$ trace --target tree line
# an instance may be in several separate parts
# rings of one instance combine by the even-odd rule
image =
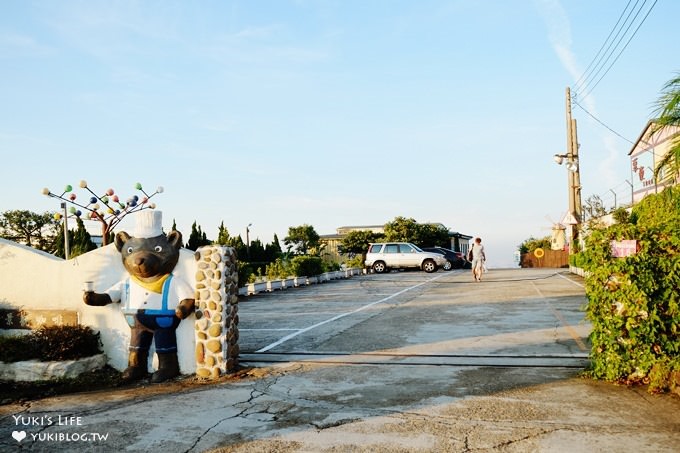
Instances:
[[[266,265],[283,256],[321,256],[326,246],[313,226],[306,224],[289,227],[287,236],[283,239],[283,248],[276,233],[272,242],[264,244],[259,238],[246,244],[240,235],[232,236],[222,222],[218,228],[216,240],[209,239],[199,224],[194,221],[184,247],[195,251],[201,246],[214,244],[234,247],[240,261]],[[47,212],[41,214],[25,210],[11,210],[0,214],[0,237],[14,241],[64,258],[64,232],[62,226],[63,220],[59,214]],[[351,258],[364,255],[370,242],[385,241],[411,242],[419,246],[448,246],[450,242],[448,229],[440,224],[420,224],[414,219],[399,216],[384,225],[384,233],[375,233],[363,230],[350,232],[343,239],[338,251]],[[97,248],[80,217],[76,217],[76,228],[68,231],[71,258]],[[171,230],[177,230],[174,219]]]

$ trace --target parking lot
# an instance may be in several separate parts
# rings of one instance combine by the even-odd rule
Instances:
[[[584,366],[588,348],[587,344],[588,327],[579,308],[585,301],[583,285],[579,278],[557,270],[495,270],[486,274],[482,283],[473,282],[468,271],[457,270],[432,274],[421,272],[396,272],[359,276],[354,278],[246,298],[240,304],[240,344],[243,362],[286,360],[300,358],[330,360],[334,355],[340,360],[396,362],[452,364],[523,365],[547,366],[554,364]]]
[[[671,395],[649,395],[644,388],[621,386],[578,377],[587,363],[589,327],[580,308],[585,300],[582,280],[559,269],[511,269],[489,271],[482,283],[475,283],[467,271],[427,273],[405,272],[362,276],[242,298],[239,304],[241,360],[244,370],[217,383],[198,382],[191,377],[161,384],[62,396],[0,407],[0,450],[66,451],[268,452],[469,452],[583,451],[592,452],[643,452],[676,451],[680,441],[680,399]],[[63,416],[78,420],[78,424],[17,427],[16,417],[38,421]],[[58,438],[97,433],[96,441],[62,443]],[[26,434],[20,445],[15,436]]]

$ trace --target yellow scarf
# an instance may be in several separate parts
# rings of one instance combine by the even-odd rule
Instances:
[[[160,294],[162,293],[162,288],[164,283],[170,276],[170,274],[166,274],[159,279],[153,282],[145,282],[140,280],[134,276],[131,276],[131,280],[137,284],[153,292]]]

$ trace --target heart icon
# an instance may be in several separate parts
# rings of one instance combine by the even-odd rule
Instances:
[[[25,431],[13,431],[12,436],[13,438],[19,442],[21,442],[26,436],[27,435]]]

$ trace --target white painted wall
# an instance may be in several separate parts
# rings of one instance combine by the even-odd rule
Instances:
[[[126,276],[120,254],[113,245],[106,246],[69,260],[65,260],[46,253],[0,238],[0,304],[17,308],[74,310],[78,312],[80,323],[91,327],[100,333],[104,351],[108,355],[109,364],[120,371],[127,366],[128,347],[130,330],[117,304],[101,307],[88,307],[82,301],[83,281],[93,281],[96,292],[102,292]],[[193,324],[196,318],[192,315],[181,323],[177,331],[179,361],[181,372],[187,374],[194,373],[196,368],[194,353],[195,344]],[[193,250],[181,249],[179,262],[174,272],[193,285],[196,271],[196,264]],[[158,365],[154,357],[153,369]]]

